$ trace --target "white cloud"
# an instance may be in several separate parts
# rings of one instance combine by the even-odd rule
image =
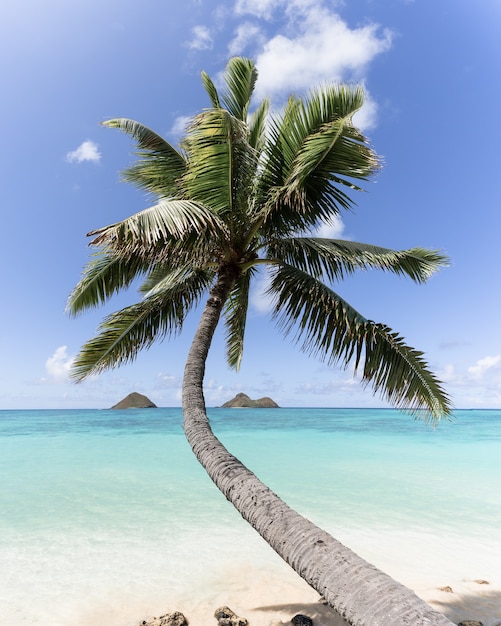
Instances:
[[[494,356],[487,356],[483,358],[478,360],[475,365],[468,368],[468,375],[472,378],[476,380],[482,379],[488,371],[498,367],[501,361],[501,355]]]
[[[258,84],[259,95],[268,94],[283,95],[294,89],[303,90],[313,85],[328,82],[343,82],[362,81],[367,65],[379,54],[389,49],[392,37],[388,29],[380,33],[379,25],[371,24],[358,28],[352,29],[336,14],[330,12],[321,5],[308,6],[299,9],[292,19],[294,27],[290,35],[279,33],[267,42],[256,60],[260,77]]]
[[[239,26],[229,48],[231,54],[240,53],[252,43],[259,73],[259,80],[256,87],[256,97],[283,98],[291,92],[302,92],[316,85],[328,83],[364,83],[367,67],[374,58],[391,47],[392,33],[387,29],[383,30],[377,24],[371,23],[352,29],[342,18],[323,2],[316,0],[237,0],[235,7],[236,15],[251,15],[257,20],[272,21],[279,11],[287,20],[282,30],[266,41],[257,23],[244,23]],[[354,116],[355,124],[364,130],[373,127],[376,121],[377,107],[366,90],[366,100],[363,109]]]
[[[376,127],[378,107],[376,103],[371,97],[368,91],[364,87],[364,103],[361,109],[354,114],[353,118],[353,122],[356,127],[363,131]]]
[[[235,7],[235,12],[237,15],[242,14],[249,14],[262,19],[270,19],[275,8],[282,4],[281,0],[237,0]]]
[[[335,376],[323,381],[314,383],[302,383],[296,386],[294,393],[302,395],[330,395],[334,393],[345,392],[352,392],[354,388],[358,388],[360,385],[360,375],[352,373],[348,375],[342,372],[336,372]]]
[[[229,55],[232,56],[242,54],[248,46],[252,44],[255,46],[259,42],[263,41],[260,29],[257,25],[247,22],[241,24],[237,27],[235,36],[228,46]]]
[[[206,26],[198,25],[193,28],[192,31],[193,36],[192,40],[188,42],[188,48],[195,50],[207,50],[213,48],[213,39],[210,30]]]
[[[327,238],[336,239],[342,238],[344,230],[344,223],[340,217],[334,216],[329,223],[325,222],[315,231],[315,236],[323,238]]]
[[[190,122],[192,118],[189,116],[180,116],[175,119],[173,124],[170,130],[170,134],[177,138],[181,137],[186,131],[187,127]]]
[[[53,355],[46,360],[45,367],[50,381],[58,383],[64,382],[68,382],[69,378],[68,374],[75,358],[67,355],[67,346],[64,345],[57,348]]]
[[[98,150],[98,146],[94,141],[86,140],[75,150],[67,153],[66,158],[67,162],[75,162],[79,163],[87,161],[97,163],[101,160],[101,155]]]
[[[478,359],[474,365],[468,367],[449,364],[442,367],[437,373],[438,378],[445,383],[446,390],[453,400],[454,407],[463,408],[475,407],[484,408],[499,406],[499,400],[501,396],[501,354]]]
[[[161,372],[157,375],[158,382],[160,388],[169,389],[180,389],[182,386],[182,379],[174,375]]]

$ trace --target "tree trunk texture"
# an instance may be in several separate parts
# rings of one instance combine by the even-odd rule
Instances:
[[[320,528],[293,510],[226,449],[213,433],[207,417],[203,389],[206,357],[225,301],[236,278],[236,272],[231,267],[220,270],[217,282],[208,299],[187,358],[183,384],[183,406],[185,434],[197,458],[215,484],[242,516],[297,573],[312,587],[352,626],[451,626],[452,622],[418,597],[412,591],[364,560]]]

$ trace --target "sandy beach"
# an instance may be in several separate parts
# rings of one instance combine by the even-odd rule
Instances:
[[[245,617],[251,626],[278,626],[282,624],[289,624],[292,617],[298,614],[308,615],[316,626],[350,626],[341,616],[320,601],[319,595],[300,580],[294,581],[292,576],[286,576],[278,583],[276,579],[268,580],[265,573],[249,571],[247,580],[240,578],[241,587],[235,582],[230,592],[221,590],[199,600],[179,597],[179,604],[159,612],[156,616],[179,610],[187,617],[190,626],[205,626],[218,623],[213,614],[218,607],[227,605],[240,617]],[[444,614],[455,624],[467,619],[480,620],[484,626],[498,626],[501,622],[501,585],[492,583],[483,579],[473,580],[453,580],[451,585],[447,584],[442,587],[423,587],[415,589],[416,593],[438,611]],[[152,615],[146,615],[142,619],[151,619]],[[133,622],[121,622],[125,626]],[[193,596],[198,592],[194,589]]]
[[[191,593],[174,598],[164,604],[159,599],[150,612],[138,613],[132,618],[130,612],[132,607],[106,604],[89,610],[81,621],[73,622],[79,626],[136,626],[144,620],[179,611],[185,615],[190,626],[218,625],[214,615],[215,609],[227,605],[240,617],[245,617],[251,626],[276,626],[289,623],[293,615],[302,614],[311,617],[315,626],[348,626],[346,622],[334,611],[320,601],[319,595],[300,580],[294,580],[294,576],[284,575],[279,581],[273,576],[250,569],[237,580],[225,581],[221,579],[219,587],[206,595],[206,590],[195,586]],[[501,622],[501,585],[479,580],[456,580],[442,588],[423,588],[414,590],[434,608],[445,615],[455,624],[464,619],[478,619],[486,626],[498,626]]]
[[[344,542],[354,548],[362,556],[410,588],[420,597],[456,624],[463,620],[480,620],[484,626],[499,626],[501,619],[501,543],[450,535],[446,538],[425,533],[395,532],[382,532],[377,536],[369,533],[348,535]],[[219,580],[206,580],[207,589],[213,589],[205,598],[202,592],[197,602],[197,589],[188,597],[178,597],[179,605],[169,607],[164,613],[180,610],[188,619],[191,626],[204,626],[217,623],[213,616],[214,610],[226,604],[239,616],[247,618],[252,626],[276,626],[289,623],[294,615],[301,613],[312,618],[316,626],[346,626],[346,622],[334,611],[322,603],[318,593],[312,589],[272,552],[267,569],[239,566],[222,571]]]
[[[277,626],[290,623],[291,617],[300,613],[311,617],[315,626],[348,626],[346,622],[334,611],[322,603],[318,593],[312,589],[272,553],[265,568],[243,563],[222,565],[220,570],[194,580],[192,590],[172,593],[168,590],[142,596],[140,587],[130,592],[125,602],[122,590],[109,593],[106,598],[94,598],[92,605],[83,610],[78,620],[72,619],[73,626],[136,626],[144,620],[179,611],[185,615],[190,626],[217,626],[214,611],[221,606],[228,606],[240,617],[246,618],[251,626]],[[397,538],[396,546],[399,551],[385,556],[373,546],[372,555],[380,554],[376,559],[387,566],[386,571],[411,588],[434,608],[446,615],[454,625],[465,619],[480,620],[484,626],[498,626],[501,622],[501,566],[496,551],[481,558],[465,549],[450,562],[446,562],[446,552],[460,548],[455,543],[428,538],[428,549],[422,554],[419,542],[415,543],[415,552],[403,543],[403,538]],[[388,537],[383,536],[378,545],[384,547]],[[443,548],[438,552],[433,549],[440,544]],[[424,559],[417,559],[419,551]],[[487,577],[478,577],[481,571]]]

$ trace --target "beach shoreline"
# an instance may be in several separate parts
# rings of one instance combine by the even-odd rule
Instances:
[[[263,571],[259,571],[249,568],[245,577],[240,575],[239,579],[214,579],[210,584],[210,590],[195,584],[189,592],[173,595],[170,599],[151,598],[149,602],[144,602],[137,598],[128,605],[118,600],[118,596],[103,598],[85,609],[79,617],[74,614],[71,623],[75,626],[139,626],[143,621],[180,611],[186,618],[189,626],[218,626],[214,613],[220,606],[228,606],[240,617],[248,620],[249,626],[272,626],[289,625],[292,618],[299,613],[312,618],[314,626],[349,626],[345,620],[323,602],[320,595],[292,572],[279,580]],[[501,585],[480,579],[460,580],[450,580],[442,587],[431,587],[424,583],[414,589],[415,593],[439,612],[444,614],[454,625],[463,620],[480,620],[484,626],[497,626],[501,621]],[[52,626],[63,626],[65,622],[56,618]]]
[[[11,611],[2,617],[2,623],[19,626],[37,623],[46,626],[113,626],[136,626],[160,616],[180,611],[186,618],[189,626],[218,626],[214,612],[221,606],[228,606],[237,615],[248,620],[249,626],[290,626],[290,621],[297,613],[311,617],[314,626],[348,626],[342,617],[325,604],[317,592],[310,587],[288,566],[272,553],[272,557],[259,566],[255,562],[214,560],[220,565],[200,576],[200,571],[191,579],[188,571],[183,572],[184,587],[175,587],[167,581],[173,577],[170,571],[163,587],[158,571],[153,571],[150,586],[143,570],[135,581],[130,571],[127,576],[107,585],[92,585],[89,580],[85,580],[86,591],[75,589],[62,597],[59,590],[53,590],[52,597],[37,597],[30,607],[11,606]],[[501,621],[501,578],[476,578],[477,568],[470,568],[471,576],[466,576],[464,571],[420,578],[407,568],[401,566],[399,580],[435,609],[448,617],[454,625],[463,620],[480,620],[484,626],[497,626]],[[397,555],[392,555],[393,562],[397,562]]]

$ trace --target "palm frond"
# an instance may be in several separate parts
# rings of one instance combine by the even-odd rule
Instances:
[[[84,269],[82,277],[69,296],[66,309],[73,317],[85,310],[99,306],[105,302],[114,294],[131,285],[134,279],[146,273],[151,268],[140,257],[133,257],[126,262],[118,256],[110,254],[105,254],[101,249],[98,253],[94,254],[91,260]]]
[[[97,335],[82,347],[72,367],[71,377],[80,382],[89,376],[134,360],[142,349],[150,347],[155,341],[180,332],[187,314],[198,303],[206,288],[206,276],[204,272],[186,271],[175,276],[171,275],[169,280],[165,279],[162,287],[138,303],[120,310],[106,317],[100,325]]]
[[[230,224],[232,220],[240,224],[244,217],[257,164],[257,156],[247,140],[247,125],[233,116],[223,109],[211,109],[196,116],[186,138],[186,147],[188,155],[188,168],[182,182],[188,198],[210,207],[218,216]]]
[[[304,271],[319,279],[323,277],[330,281],[341,280],[358,270],[377,269],[394,273],[398,275],[406,275],[418,283],[425,283],[436,270],[448,266],[448,258],[438,251],[419,248],[397,251],[377,246],[345,240],[339,240],[311,237],[292,237],[273,240],[268,244],[267,251],[269,258],[275,258]]]
[[[437,379],[429,369],[421,353],[406,345],[403,339],[386,326],[367,320],[335,292],[313,277],[288,265],[281,265],[275,269],[269,290],[274,299],[274,316],[284,334],[295,333],[294,340],[302,340],[301,348],[304,352],[325,359],[329,364],[340,363],[346,368],[353,360],[355,371],[364,357],[363,382],[372,385],[374,391],[380,393],[395,406],[425,420],[430,418],[435,420],[450,414],[451,408],[450,401]]]
[[[155,266],[149,273],[146,279],[142,284],[139,291],[146,297],[154,296],[160,293],[169,293],[174,289],[182,289],[186,296],[194,300],[198,301],[202,293],[209,290],[214,280],[215,274],[215,269],[194,269],[191,264],[184,266],[179,266],[176,262],[174,266],[170,262]]]
[[[429,369],[422,352],[406,345],[404,339],[386,325],[367,322],[363,334],[365,358],[362,375],[363,384],[369,384],[394,406],[426,421],[430,419],[434,422],[443,417],[449,418],[452,410],[451,400],[438,379]]]
[[[216,88],[213,82],[209,76],[204,70],[201,73],[202,82],[206,91],[209,96],[211,103],[214,108],[220,108],[220,102],[218,93]]]
[[[327,86],[323,89],[311,92],[306,99],[291,98],[282,115],[274,117],[271,121],[265,153],[264,165],[259,186],[259,194],[270,232],[276,229],[285,233],[285,224],[292,224],[295,230],[312,228],[317,224],[353,207],[354,202],[347,192],[363,190],[354,181],[368,179],[379,168],[380,160],[367,143],[364,137],[352,124],[352,116],[363,104],[363,91],[359,88]]]
[[[257,78],[257,70],[254,62],[249,59],[241,57],[233,57],[229,61],[225,69],[224,78],[227,86],[227,90],[222,97],[223,102],[230,114],[241,121],[246,121],[249,107]]]
[[[116,128],[129,135],[136,141],[139,150],[136,154],[140,158],[134,165],[124,170],[123,175],[124,179],[142,189],[160,196],[174,195],[178,190],[178,182],[186,167],[184,156],[178,152],[175,148],[159,135],[147,127],[133,120],[122,118],[118,118],[103,122],[103,125],[110,128]]]
[[[233,288],[225,305],[224,311],[226,327],[226,345],[227,361],[230,367],[239,370],[243,354],[244,337],[249,301],[250,282],[255,270],[251,268],[238,278]]]
[[[93,236],[92,245],[102,246],[127,259],[137,256],[145,262],[160,262],[168,257],[176,258],[182,265],[182,257],[189,254],[196,263],[204,262],[221,248],[228,234],[225,224],[205,206],[197,202],[186,200],[166,200],[154,206],[139,212],[122,221],[88,233],[89,236]]]
[[[253,113],[249,117],[248,123],[249,131],[249,143],[257,152],[260,156],[264,148],[266,141],[267,119],[270,106],[270,99],[264,99]]]
[[[351,120],[354,114],[364,105],[364,92],[362,86],[355,86],[328,84],[321,88],[312,89],[302,101],[301,115],[297,122],[298,126],[302,127],[301,135],[305,138],[321,130],[324,125],[339,119]],[[357,138],[363,142],[363,135],[358,132]]]

